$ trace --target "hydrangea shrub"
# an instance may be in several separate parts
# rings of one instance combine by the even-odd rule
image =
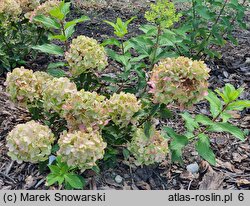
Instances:
[[[152,71],[150,80],[148,83],[151,87],[150,92],[153,96],[153,101],[156,103],[161,103],[168,104],[174,102],[181,107],[187,107],[191,106],[195,103],[204,98],[207,94],[208,87],[209,69],[203,61],[194,61],[188,58],[184,57],[180,57],[176,58],[167,58],[162,60],[157,64],[154,67]]]
[[[49,155],[51,154],[52,145],[55,139],[55,138],[52,132],[48,127],[34,121],[29,121],[28,123],[22,124],[17,125],[8,135],[6,141],[7,139],[8,154],[12,159],[17,161],[18,163],[22,163],[23,161],[27,162],[36,163],[47,160]]]
[[[160,131],[156,131],[156,130],[153,126],[150,131],[150,137],[148,138],[145,134],[143,129],[141,128],[137,128],[133,134],[133,135],[132,139],[130,143],[128,143],[128,149],[132,154],[135,158],[135,163],[137,166],[144,165],[148,165],[162,162],[166,157],[168,153],[168,141],[161,135]]]
[[[65,77],[60,77],[62,78],[54,78],[50,81],[48,83],[46,87],[43,91],[43,105],[45,110],[47,111],[52,110],[60,114],[62,111],[62,107],[65,103],[72,93],[76,93],[77,91],[77,89],[75,83],[71,82],[70,81],[69,79]]]
[[[136,123],[138,119],[135,117],[133,117],[135,113],[139,111],[141,109],[141,105],[140,100],[137,100],[136,96],[133,94],[121,92],[120,94],[113,94],[107,102],[106,105],[108,109],[108,113],[111,119],[115,124],[120,126],[122,127],[126,127],[129,123],[136,124]]]
[[[107,122],[108,120],[108,116],[105,108],[104,107],[104,103],[105,97],[101,95],[99,95],[95,92],[89,92],[82,90],[76,93],[72,93],[63,106],[62,116],[67,120],[68,128],[72,129],[70,130],[75,130],[81,128],[86,128],[90,127],[94,128],[99,129],[100,126],[104,126]]]
[[[87,169],[91,169],[92,167],[96,166],[96,161],[103,158],[104,153],[104,149],[105,149],[107,144],[104,142],[99,132],[97,131],[93,131],[89,130],[88,132],[76,131],[72,133],[69,133],[65,132],[61,135],[59,140],[58,143],[60,148],[57,154],[61,157],[63,162],[65,162],[70,166],[76,167],[80,169],[83,171]]]
[[[94,39],[81,35],[74,39],[73,39],[68,52],[66,52],[65,57],[70,67],[70,71],[73,76],[78,76],[83,73],[86,73],[93,70],[93,72],[96,68],[98,71],[102,71],[107,65],[108,64],[107,60],[107,56],[105,50],[103,49],[105,48],[98,44],[98,42]]]

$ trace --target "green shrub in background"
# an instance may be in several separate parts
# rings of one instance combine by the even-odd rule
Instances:
[[[1,26],[0,35],[0,76],[7,71],[11,71],[14,67],[25,65],[25,60],[28,55],[35,57],[36,53],[30,48],[35,45],[46,41],[46,35],[45,37],[46,30],[37,26],[33,24],[25,17],[27,13],[32,12],[39,4],[39,2],[35,0],[2,0],[0,3],[0,28]]]
[[[189,57],[193,57],[197,59],[204,58],[208,56],[212,58],[217,57],[221,57],[221,54],[214,50],[214,46],[218,46],[220,47],[226,44],[226,42],[231,42],[236,44],[237,42],[233,35],[233,31],[238,27],[245,29],[247,28],[245,20],[245,13],[247,9],[248,0],[180,0],[176,0],[173,2],[184,2],[188,3],[189,7],[182,12],[182,20],[177,27],[176,32],[184,34],[182,42],[175,45],[179,48],[177,54]]]

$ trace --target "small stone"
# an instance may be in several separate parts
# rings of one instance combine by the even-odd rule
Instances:
[[[118,183],[118,184],[122,183],[123,179],[120,175],[117,175],[115,178],[116,183]]]
[[[223,74],[227,79],[229,76],[228,72],[224,71],[223,70]]]
[[[187,165],[186,170],[187,168],[187,171],[191,172],[193,174],[197,173],[199,170],[199,166],[195,161],[195,163]]]

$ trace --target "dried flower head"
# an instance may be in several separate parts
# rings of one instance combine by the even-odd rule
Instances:
[[[93,131],[89,130],[88,132],[76,131],[73,133],[68,133],[64,132],[60,137],[59,141],[58,142],[60,148],[57,154],[62,157],[62,161],[67,163],[70,167],[71,166],[77,167],[83,171],[87,169],[91,169],[94,166],[96,166],[96,161],[103,158],[104,152],[105,147],[106,149],[106,144],[103,140],[101,136],[98,131]]]
[[[96,69],[99,71],[103,70],[107,65],[107,56],[105,50],[103,49],[105,48],[98,44],[98,43],[95,39],[84,36],[79,36],[75,39],[73,39],[72,43],[68,52],[66,52],[65,57],[65,58],[69,64],[70,68],[70,71],[73,76],[78,76],[83,73],[86,73],[92,70]]]
[[[34,163],[38,163],[40,161],[45,161],[51,153],[52,145],[55,139],[53,133],[48,127],[35,122],[36,121],[31,121],[24,124],[19,124],[8,134],[7,138],[7,142],[6,146],[8,147],[8,154],[12,160],[16,160],[19,164],[23,161]]]
[[[23,13],[26,13],[32,11],[39,6],[40,2],[39,4],[39,0],[16,0],[19,4],[21,8]]]
[[[19,19],[19,15],[23,12],[22,11],[20,4],[15,0],[1,0],[0,3],[0,17],[3,16],[3,24],[6,25],[11,21],[17,21]]]
[[[21,105],[22,106],[26,107],[27,105],[36,103],[36,101],[41,99],[42,97],[43,89],[46,87],[46,83],[50,80],[54,78],[48,74],[44,72],[34,72],[31,70],[26,69],[23,67],[20,68],[16,68],[11,72],[7,73],[7,78],[5,83],[6,85],[6,90],[9,94],[12,100],[13,101]]]
[[[36,92],[39,96],[41,99],[42,97],[44,89],[49,85],[47,85],[48,83],[49,82],[54,79],[53,76],[52,76],[45,72],[37,71],[35,72],[34,73],[34,77],[35,75],[37,85],[36,86]]]
[[[100,126],[104,126],[107,122],[108,120],[108,116],[103,104],[105,97],[97,94],[96,92],[88,92],[83,90],[79,91],[79,92],[71,94],[71,95],[63,106],[62,116],[66,119],[68,126],[69,130],[76,130],[80,128],[82,129],[90,127],[97,129],[99,129]]]
[[[59,78],[55,78],[48,82],[48,83],[45,89],[44,87],[43,94],[43,101],[44,109],[47,111],[52,110],[60,114],[62,111],[62,107],[64,103],[65,105],[66,100],[69,98],[72,93],[76,93],[77,91],[77,89],[75,83],[69,82],[71,81],[67,78],[63,77]]]
[[[206,96],[208,87],[209,70],[203,61],[194,61],[188,58],[184,57],[179,57],[177,58],[170,58],[164,59],[154,66],[151,76],[149,84],[151,88],[149,92],[153,94],[153,99],[155,103],[161,103],[168,104],[173,102],[177,104],[182,108],[191,106],[202,99]]]
[[[128,93],[121,92],[120,94],[113,94],[107,102],[106,104],[108,111],[108,113],[112,121],[117,125],[122,126],[120,127],[125,127],[130,123],[134,124],[137,122],[137,118],[133,117],[135,113],[139,111],[141,107],[140,101],[138,101],[135,95]]]
[[[137,166],[142,165],[148,165],[162,162],[166,157],[168,153],[168,141],[161,135],[159,131],[156,131],[154,127],[153,126],[150,130],[150,135],[149,139],[145,134],[143,129],[139,128],[136,129],[133,135],[132,139],[130,143],[128,143],[128,150],[132,153],[135,158],[135,163]]]
[[[7,73],[7,78],[5,83],[6,85],[6,90],[9,94],[11,98],[14,102],[18,102],[21,105],[25,106],[28,104],[32,103],[38,99],[40,98],[40,97],[36,90],[37,86],[37,82],[32,70],[24,69],[26,68],[22,67],[20,68],[16,68],[11,72]]]
[[[148,21],[157,24],[155,25],[159,25],[163,28],[168,28],[172,26],[175,22],[178,22],[181,15],[180,14],[176,14],[176,10],[174,4],[168,0],[159,0],[155,3],[152,3],[150,6],[151,9],[145,13],[145,17],[147,20]]]
[[[39,15],[50,16],[50,11],[54,9],[56,7],[60,5],[61,1],[59,0],[49,0],[41,4],[35,9],[31,12],[26,13],[25,17],[29,19],[30,21],[31,22],[32,22],[34,17]]]

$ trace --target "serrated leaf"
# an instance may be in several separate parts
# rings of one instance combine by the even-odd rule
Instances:
[[[61,11],[59,7],[56,7],[54,8],[49,12],[51,16],[56,18],[60,20],[63,20],[65,16],[64,15]]]
[[[60,11],[64,14],[65,18],[66,16],[70,11],[70,4],[72,3],[68,2],[67,3],[61,2],[60,7]]]
[[[242,141],[246,140],[245,139],[245,134],[237,127],[229,123],[228,123],[219,122],[215,124],[209,128],[209,131],[222,132],[227,132],[231,134]]]
[[[170,144],[170,148],[172,156],[172,160],[173,162],[177,161],[178,162],[182,162],[182,150],[188,143],[188,138],[186,136],[177,134],[173,129],[168,127],[164,127],[163,129],[167,134],[167,136],[172,138],[172,140]]]
[[[55,165],[50,165],[48,166],[52,173],[56,174],[60,174],[60,170],[61,171],[59,167]]]
[[[104,40],[101,45],[104,46],[110,45],[114,45],[118,47],[121,47],[121,44],[117,39],[113,38],[109,38],[111,39]]]
[[[65,34],[67,40],[68,39],[71,37],[75,30],[75,26],[73,25],[71,26],[70,26],[65,30]]]
[[[209,92],[209,93],[205,98],[209,101],[210,105],[210,111],[212,115],[213,119],[214,118],[221,112],[222,108],[223,107],[221,102],[219,98],[218,98],[214,92],[210,91]]]
[[[70,186],[76,189],[82,189],[84,185],[83,184],[81,180],[78,176],[79,175],[73,174],[68,174],[70,173],[66,174],[65,173],[64,177],[66,181],[70,184]]]
[[[47,72],[49,74],[54,77],[58,78],[63,77],[67,76],[66,75],[64,71],[60,69],[56,69],[50,68],[52,69],[48,69]]]
[[[204,134],[201,134],[197,136],[199,137],[199,138],[197,142],[196,143],[195,147],[200,156],[202,157],[212,165],[215,165],[216,163],[215,155],[213,151],[210,146],[210,142],[209,137]]]
[[[220,115],[223,121],[223,122],[227,122],[231,117],[232,119],[232,115],[226,112],[224,112]]]
[[[214,122],[208,117],[204,115],[200,114],[198,115],[196,115],[195,120],[196,121],[199,123],[204,124],[202,125],[210,126],[214,124]]]
[[[240,100],[233,102],[228,105],[226,110],[238,110],[240,111],[244,109],[245,108],[250,108],[250,100]]]
[[[81,18],[77,19],[75,19],[66,23],[65,25],[65,29],[66,29],[71,26],[73,25],[77,25],[75,24],[80,23],[91,19],[87,16],[82,16]]]
[[[65,179],[61,176],[56,175],[52,173],[50,174],[46,177],[48,187],[49,186],[50,186],[56,183],[57,182],[61,185],[64,180]]]
[[[43,15],[37,15],[39,16],[35,16],[33,19],[37,22],[39,22],[43,24],[47,27],[49,28],[60,29],[60,24],[55,20],[49,17],[47,17]]]
[[[33,46],[32,48],[40,51],[45,53],[52,54],[60,56],[63,56],[64,54],[64,53],[63,49],[59,46],[52,44],[43,44],[45,45]]]
[[[50,69],[54,69],[59,67],[63,67],[67,64],[64,62],[57,62],[55,63],[50,63],[47,68]]]
[[[193,131],[200,126],[198,124],[193,117],[187,112],[184,113],[180,115],[182,116],[182,117],[185,121],[185,126],[189,132],[193,132]]]
[[[48,38],[50,40],[57,39],[61,41],[66,41],[67,40],[65,36],[63,35],[49,35]]]

